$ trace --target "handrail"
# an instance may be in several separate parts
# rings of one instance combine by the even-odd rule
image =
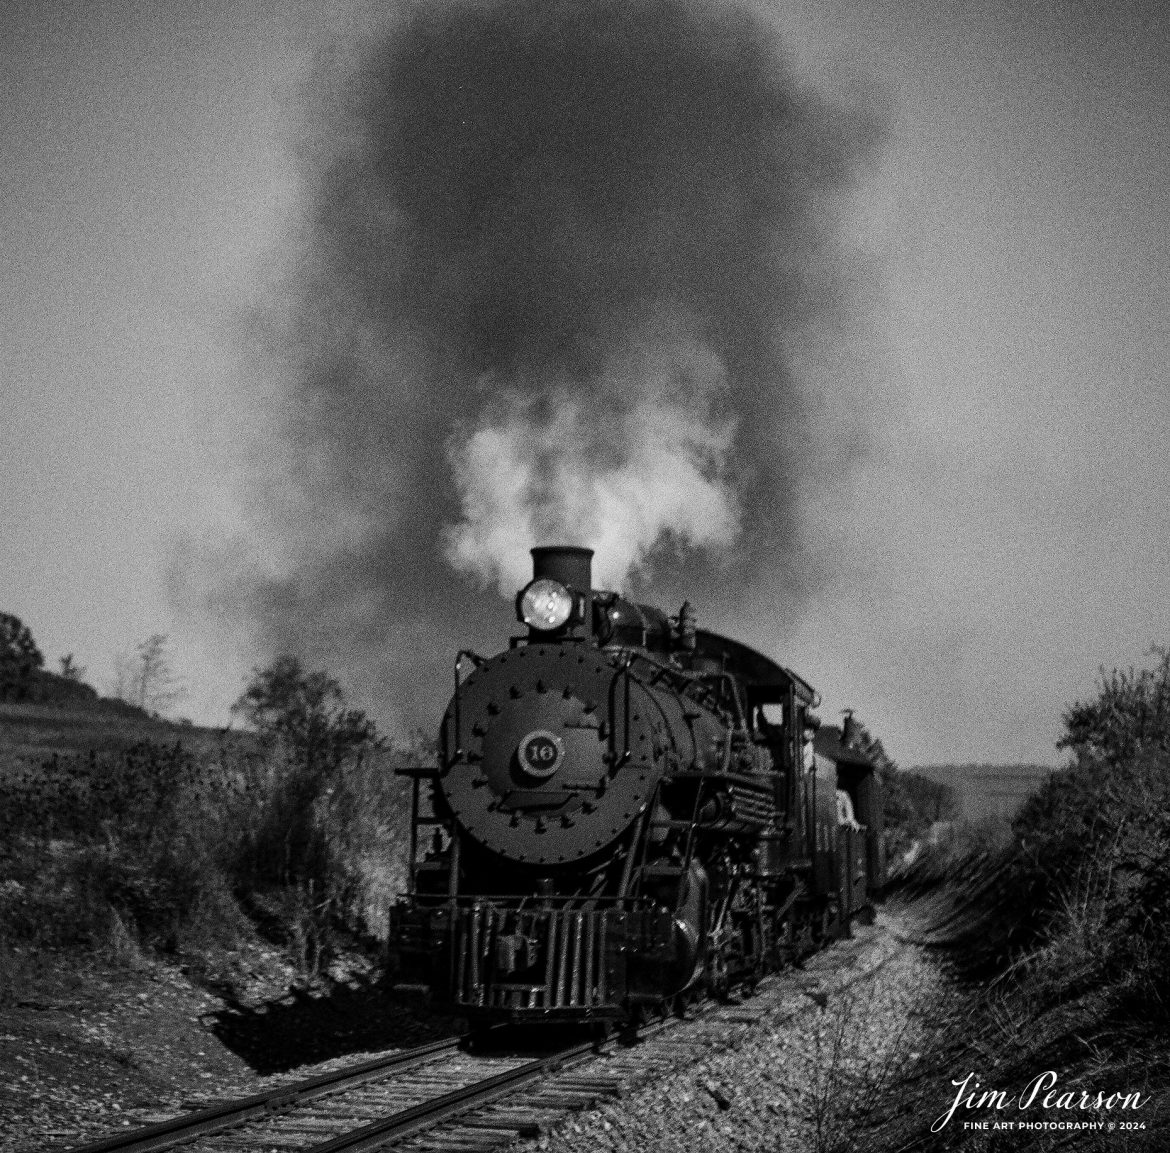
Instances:
[[[609,689],[609,705],[610,721],[609,730],[610,752],[610,765],[609,772],[611,776],[631,758],[630,743],[631,668],[636,656],[629,654],[616,667]],[[617,751],[616,717],[617,707],[617,682],[624,676],[623,713],[623,751],[619,758]]]
[[[483,667],[488,661],[473,650],[467,649],[460,649],[456,656],[453,667],[454,691],[453,695],[454,721],[454,752],[450,759],[451,762],[461,760],[464,754],[461,723],[461,691],[462,683],[459,675],[460,665],[465,657],[471,660],[475,665],[477,669]]]

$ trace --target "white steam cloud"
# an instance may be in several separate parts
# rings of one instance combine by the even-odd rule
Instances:
[[[470,432],[454,438],[447,449],[462,504],[462,520],[444,529],[445,555],[452,566],[510,595],[530,577],[530,548],[540,544],[575,543],[593,547],[595,584],[616,589],[624,587],[632,574],[645,570],[653,548],[666,539],[676,546],[715,549],[731,545],[739,530],[738,506],[725,474],[735,430],[734,420],[718,418],[714,409],[727,383],[722,364],[710,351],[684,339],[672,323],[668,340],[640,338],[589,388],[590,401],[583,404],[570,384],[548,385],[536,401],[533,388],[501,390]],[[598,406],[598,393],[610,403]]]

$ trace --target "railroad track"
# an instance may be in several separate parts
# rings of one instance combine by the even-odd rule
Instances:
[[[702,1002],[682,1020],[670,1018],[640,1028],[638,1041],[659,1043],[621,1049],[615,1044],[580,1043],[539,1057],[475,1055],[462,1051],[454,1038],[411,1049],[159,1123],[72,1148],[71,1153],[151,1153],[180,1146],[189,1153],[357,1153],[393,1148],[409,1153],[423,1150],[482,1151],[539,1133],[558,1123],[567,1111],[591,1107],[604,1098],[618,1096],[634,1081],[670,1074],[681,1060],[697,1060],[755,1025],[764,1015],[781,1024],[818,1003],[813,999],[780,1016],[764,997],[730,1005]],[[837,992],[874,976],[888,957],[835,983]],[[785,980],[782,974],[765,979],[760,992]],[[669,1035],[685,1025],[698,1026]]]
[[[614,1079],[572,1074],[572,1070],[597,1058],[603,1047],[590,1041],[534,1058],[511,1056],[474,1056],[460,1050],[458,1038],[419,1047],[302,1081],[72,1148],[71,1153],[153,1153],[181,1146],[188,1153],[227,1153],[231,1151],[302,1151],[306,1153],[359,1153],[386,1148],[457,1118],[467,1118],[467,1126],[488,1144],[536,1133],[531,1096],[522,1108],[508,1108],[505,1099],[541,1082],[538,1113],[587,1106],[616,1091]],[[501,1101],[490,1117],[467,1116]],[[647,1036],[669,1025],[664,1022],[643,1031]]]

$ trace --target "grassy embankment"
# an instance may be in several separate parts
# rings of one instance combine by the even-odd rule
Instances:
[[[1102,675],[1098,699],[1068,708],[1062,744],[1075,759],[1022,806],[1009,827],[956,828],[921,854],[901,881],[897,899],[956,968],[962,993],[954,1005],[938,1008],[936,1039],[888,1093],[882,1120],[866,1137],[865,1148],[989,1149],[1056,1148],[1081,1150],[1170,1147],[1170,742],[1170,652],[1157,649],[1154,668]],[[962,1105],[952,1121],[933,1134],[928,1127],[959,1093],[952,1083],[970,1074],[977,1078],[980,1090],[1002,1090],[1015,1101],[1007,1109]],[[997,1131],[964,1130],[963,1121],[1060,1122],[1098,1120],[1116,1127],[1095,1131],[1057,1129]],[[1036,1078],[1050,1071],[1058,1078],[1047,1110],[1042,1095],[1025,1111],[1019,1109],[1019,1094]],[[1082,1106],[1082,1089],[1088,1096],[1141,1093],[1141,1110]]]
[[[196,977],[230,991],[247,946],[275,947],[306,978],[324,969],[341,941],[372,940],[402,879],[405,812],[402,786],[391,770],[403,757],[372,740],[331,743],[330,723],[345,715],[324,716],[323,738],[310,746],[287,735],[220,732],[153,720],[137,711],[91,705],[83,708],[0,704],[0,1003],[35,995],[38,973],[44,963],[70,955],[122,964],[148,952],[180,962]]]

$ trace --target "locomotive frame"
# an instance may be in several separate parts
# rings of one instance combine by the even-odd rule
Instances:
[[[426,986],[436,1001],[473,1021],[592,1021],[607,1025],[675,1009],[701,993],[723,996],[801,958],[844,932],[854,917],[870,917],[883,880],[881,748],[849,714],[843,727],[822,726],[815,712],[821,697],[804,679],[740,642],[698,628],[688,603],[674,617],[590,586],[590,549],[561,546],[533,549],[534,578],[517,597],[517,614],[530,628],[492,659],[464,650],[456,657],[453,695],[444,718],[437,765],[397,770],[412,781],[408,891],[391,912],[391,962],[400,985]]]

